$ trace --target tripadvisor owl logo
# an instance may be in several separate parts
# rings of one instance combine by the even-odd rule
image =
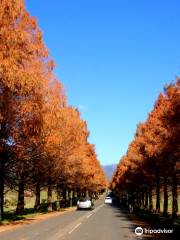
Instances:
[[[139,227],[138,226],[135,230],[135,234],[139,236],[143,234],[143,228]]]

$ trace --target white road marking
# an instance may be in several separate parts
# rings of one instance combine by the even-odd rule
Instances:
[[[92,213],[88,215],[85,217],[88,218],[92,216],[93,214]]]
[[[82,222],[81,222],[77,224],[72,230],[67,233],[70,234],[82,224]]]
[[[101,208],[105,205],[103,204],[101,204],[101,205],[94,209],[93,212],[94,213],[95,213]]]
[[[97,207],[90,213],[85,214],[77,219],[73,222],[63,229],[61,229],[49,238],[49,240],[54,240],[61,239],[63,240],[68,238],[66,238],[67,234],[71,235],[70,234],[83,223],[85,219],[89,220],[87,219],[88,215],[90,218],[90,214],[92,217],[100,208],[104,206],[104,204],[102,204]]]

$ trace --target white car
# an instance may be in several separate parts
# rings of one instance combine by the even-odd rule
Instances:
[[[89,197],[83,197],[85,198],[80,198],[77,202],[77,210],[80,209],[90,209],[88,210],[92,209],[92,203]]]
[[[108,196],[105,198],[105,199],[104,203],[108,204],[112,204],[112,198]]]

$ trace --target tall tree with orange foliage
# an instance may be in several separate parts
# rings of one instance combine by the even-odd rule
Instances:
[[[111,187],[116,191],[123,194],[123,192],[127,193],[132,192],[135,196],[137,203],[140,200],[142,206],[147,209],[153,210],[152,197],[153,190],[155,190],[156,200],[156,211],[160,213],[160,201],[161,195],[160,190],[163,190],[164,195],[163,198],[163,214],[168,215],[168,201],[169,189],[172,189],[172,216],[176,218],[178,210],[178,190],[180,165],[179,164],[180,128],[180,81],[178,78],[176,82],[169,85],[165,88],[164,92],[160,94],[154,106],[154,108],[149,115],[147,120],[145,123],[138,125],[137,131],[133,140],[129,146],[126,156],[121,160],[111,182]],[[143,177],[143,183],[140,182]]]
[[[167,155],[169,155],[169,159],[171,162],[171,168],[170,166],[172,178],[171,182],[172,190],[172,213],[173,217],[177,217],[178,207],[178,189],[177,189],[180,179],[178,173],[180,170],[178,163],[180,162],[180,150],[179,152],[180,146],[180,137],[179,139],[180,133],[180,80],[178,77],[175,83],[171,84],[165,88],[165,92],[167,101],[166,107],[163,115],[162,116],[162,120],[168,132],[168,138],[165,146],[163,150],[170,154]]]
[[[18,214],[23,213],[24,207],[24,192],[25,188],[35,189],[36,197],[35,208],[38,209],[40,205],[40,188],[45,186],[48,187],[48,200],[49,210],[52,210],[51,198],[52,192],[52,188],[57,185],[65,190],[80,187],[81,183],[77,186],[76,178],[80,172],[85,175],[93,176],[91,179],[94,191],[99,188],[95,185],[102,186],[104,183],[104,176],[101,168],[96,158],[94,149],[90,158],[87,153],[88,137],[89,133],[87,129],[86,122],[81,119],[80,114],[78,110],[66,105],[66,99],[63,88],[61,83],[57,81],[53,73],[54,65],[43,42],[42,35],[35,19],[26,11],[23,0],[1,0],[0,9],[0,117],[0,172],[1,176],[0,181],[0,218],[3,219],[4,187],[9,185],[13,188],[18,188],[18,202],[16,211]],[[80,166],[84,166],[89,171],[80,171]],[[90,188],[88,180],[86,182],[84,188]],[[92,163],[92,168],[88,168]],[[86,157],[83,160],[81,156]]]
[[[0,154],[1,164],[0,170],[3,177],[0,184],[1,217],[3,214],[3,191],[6,172],[5,166],[8,159],[7,152],[7,148],[12,150],[16,157],[13,157],[12,164],[14,163],[15,158],[18,162],[17,169],[20,173],[19,177],[20,189],[23,189],[23,166],[25,161],[20,161],[27,158],[27,146],[29,149],[29,143],[25,148],[25,145],[29,136],[33,142],[33,136],[35,136],[39,130],[38,122],[40,121],[38,112],[41,107],[41,101],[43,86],[48,77],[49,67],[47,66],[52,65],[48,57],[48,52],[43,43],[41,33],[34,18],[30,16],[24,7],[24,2],[21,0],[16,1],[2,0],[0,7],[0,60],[0,84],[1,104],[0,115],[1,127],[0,131],[1,152]],[[19,199],[23,199],[23,196],[19,196]],[[8,155],[10,152],[8,149]]]

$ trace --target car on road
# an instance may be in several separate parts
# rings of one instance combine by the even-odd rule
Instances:
[[[104,203],[107,204],[112,204],[112,198],[110,196],[106,196],[105,199]]]
[[[84,197],[80,198],[77,202],[77,210],[82,209],[87,209],[91,210],[93,206],[93,205],[89,197]]]

